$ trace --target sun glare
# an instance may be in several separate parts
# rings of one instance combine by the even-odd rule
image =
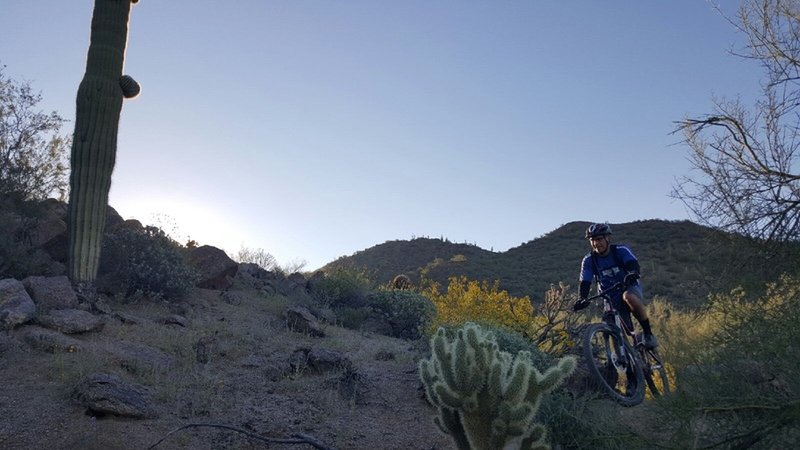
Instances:
[[[229,220],[227,214],[221,209],[217,210],[185,199],[162,198],[143,201],[121,202],[118,211],[123,218],[139,220],[142,224],[159,227],[172,238],[181,244],[185,244],[190,240],[194,240],[200,245],[210,245],[224,250],[230,254],[236,251],[245,240],[244,236],[238,228],[236,224]]]

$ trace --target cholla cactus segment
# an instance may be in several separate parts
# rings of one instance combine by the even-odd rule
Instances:
[[[108,196],[116,156],[118,127],[123,98],[120,87],[131,6],[131,0],[95,0],[85,74],[79,86],[76,104],[76,117],[70,162],[69,241],[68,253],[70,278],[77,284],[91,286],[96,276],[102,239],[105,225]]]
[[[420,375],[428,399],[437,410],[436,424],[445,432],[450,434],[460,449],[504,449],[508,448],[533,449],[548,448],[544,441],[546,429],[533,421],[542,395],[554,388],[573,372],[575,365],[574,357],[565,358],[542,374],[534,367],[529,352],[520,352],[514,356],[500,350],[492,333],[485,331],[475,324],[465,324],[451,340],[441,327],[432,339],[432,356],[428,359],[423,359],[419,365]]]

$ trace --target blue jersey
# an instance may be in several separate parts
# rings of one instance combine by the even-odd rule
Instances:
[[[581,265],[580,282],[591,282],[594,278],[598,283],[598,291],[601,292],[610,288],[615,284],[623,281],[627,272],[626,267],[630,268],[634,267],[638,269],[638,262],[632,251],[627,247],[623,245],[611,246],[609,253],[604,256],[588,254],[583,258]],[[595,278],[595,261],[596,263],[597,277]],[[614,253],[616,250],[616,258]]]

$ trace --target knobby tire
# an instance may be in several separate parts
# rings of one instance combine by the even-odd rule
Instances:
[[[645,349],[641,351],[644,367],[643,373],[646,383],[653,397],[666,396],[670,395],[670,387],[667,372],[657,350],[647,350]]]
[[[583,337],[583,354],[588,367],[597,387],[618,403],[624,406],[634,406],[640,404],[644,399],[644,377],[641,365],[635,352],[626,339],[622,338],[622,344],[625,348],[627,369],[623,373],[611,362],[617,353],[615,342],[619,335],[615,332],[615,328],[605,323],[595,323],[589,325],[585,330]]]

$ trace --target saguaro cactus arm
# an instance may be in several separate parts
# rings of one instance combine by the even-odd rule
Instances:
[[[503,448],[546,449],[544,427],[533,422],[542,394],[558,386],[575,368],[575,359],[570,357],[561,359],[558,364],[542,374],[533,366],[529,352],[519,352],[515,357],[500,350],[492,334],[473,324],[467,324],[456,332],[454,339],[449,339],[443,329],[438,330],[431,343],[433,351],[430,359],[424,359],[419,363],[420,375],[428,399],[437,409],[436,423],[442,431],[451,435],[459,449],[498,449]]]
[[[122,75],[128,28],[132,0],[96,0],[92,17],[90,41],[85,74],[80,84],[76,101],[76,117],[71,156],[69,216],[69,274],[73,282],[83,285],[92,285],[96,276],[105,223],[107,205],[112,173],[115,163],[118,127],[123,97],[129,98],[138,94],[140,87],[131,77]]]

